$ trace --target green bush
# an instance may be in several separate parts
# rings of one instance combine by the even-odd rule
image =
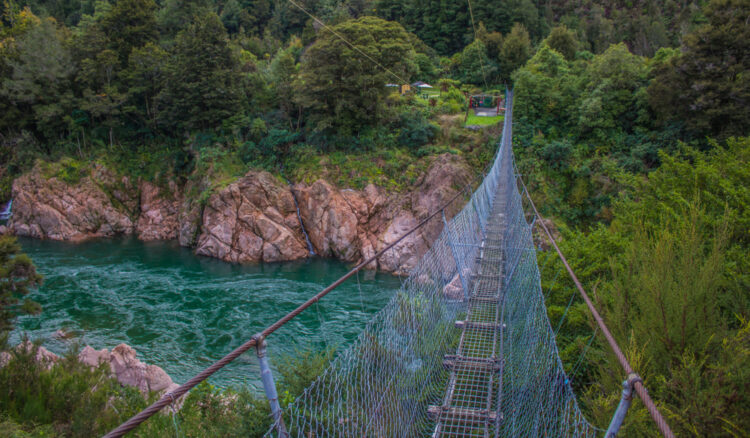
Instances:
[[[401,119],[400,121],[401,127],[398,138],[399,144],[403,146],[408,147],[415,150],[431,141],[438,134],[439,127],[427,120],[424,115],[418,112],[406,112],[401,114]]]
[[[84,437],[104,434],[136,410],[145,407],[145,401],[134,388],[122,388],[116,380],[108,376],[108,370],[103,366],[97,369],[92,369],[78,361],[75,354],[69,354],[48,370],[43,362],[36,361],[37,347],[11,350],[11,361],[0,370],[0,414],[10,421],[20,424],[24,430],[33,431],[39,426],[50,425],[59,436]]]
[[[42,173],[47,178],[56,178],[68,184],[73,185],[78,183],[84,177],[88,174],[89,168],[87,163],[68,157],[62,157],[59,161],[52,163],[42,162]]]
[[[0,371],[0,438],[73,437],[100,436],[117,426],[156,400],[159,394],[152,393],[147,399],[135,388],[121,386],[109,373],[107,364],[94,369],[77,361],[76,348],[48,369],[45,364],[36,360],[38,344],[29,349],[15,349],[10,351],[11,359]],[[134,431],[133,436],[148,438],[159,438],[172,435],[194,437],[262,437],[271,425],[270,407],[264,396],[254,392],[248,387],[220,389],[206,381],[188,393],[180,410],[154,415]],[[330,349],[320,352],[309,350],[279,360],[277,382],[283,405],[287,405],[303,392],[326,368],[332,359],[334,351]]]

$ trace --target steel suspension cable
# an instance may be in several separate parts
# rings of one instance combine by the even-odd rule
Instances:
[[[531,206],[542,228],[561,259],[562,262],[593,316],[599,328],[604,335],[610,347],[627,375],[635,374],[633,369],[602,318],[566,259],[538,211],[532,199],[522,178],[518,177],[522,185]],[[634,389],[647,409],[663,436],[667,438],[674,438],[674,435],[669,426],[652,399],[642,381],[638,380],[634,382]]]

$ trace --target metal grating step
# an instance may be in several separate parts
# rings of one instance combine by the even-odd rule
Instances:
[[[461,329],[468,328],[480,329],[489,330],[494,330],[500,328],[500,324],[488,323],[484,322],[468,321],[456,321],[454,326]]]
[[[496,412],[485,409],[470,409],[439,406],[431,405],[428,409],[428,415],[434,420],[462,420],[489,422],[494,422],[497,418]]]
[[[500,296],[495,295],[493,296],[474,296],[469,299],[470,302],[493,303],[496,303],[500,301]]]
[[[499,372],[501,368],[499,359],[492,357],[488,358],[476,357],[468,357],[460,355],[445,355],[443,362],[443,366],[447,369],[453,370],[487,372]]]
[[[503,278],[503,276],[498,274],[492,273],[482,274],[476,273],[478,274],[472,274],[470,278],[474,280],[479,279],[494,280]]]

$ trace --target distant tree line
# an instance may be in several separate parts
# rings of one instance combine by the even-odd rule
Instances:
[[[715,23],[692,1],[677,6],[672,0],[638,5],[538,2],[526,0],[480,2],[473,6],[473,24],[465,1],[445,4],[410,0],[306,1],[303,7],[354,40],[358,47],[376,58],[377,66],[357,52],[335,58],[327,46],[352,49],[290,3],[265,0],[230,0],[218,2],[206,0],[95,0],[9,0],[3,3],[0,31],[0,121],[5,163],[20,145],[31,143],[44,154],[63,147],[69,153],[112,144],[180,143],[198,133],[249,138],[255,119],[295,132],[307,127],[307,131],[331,131],[347,126],[345,133],[383,122],[384,94],[379,88],[386,82],[450,78],[479,86],[501,88],[512,80],[511,73],[526,62],[543,39],[570,61],[579,53],[602,53],[613,43],[624,42],[632,54],[651,56],[661,47],[677,47],[690,30],[707,25],[716,32]],[[663,71],[690,76],[702,74],[700,60],[690,60],[693,70],[678,68]],[[704,40],[697,37],[683,40],[687,50]],[[651,105],[670,107],[672,97],[665,96]],[[732,8],[718,1],[711,10]],[[326,87],[320,78],[330,74],[329,81]],[[683,109],[691,106],[676,96]],[[383,68],[392,70],[398,77],[386,73]],[[724,11],[730,22],[734,14]],[[379,108],[367,108],[365,101]],[[721,116],[734,113],[728,108]]]

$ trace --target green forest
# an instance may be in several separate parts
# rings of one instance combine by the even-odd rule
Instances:
[[[102,163],[122,174],[163,182],[169,179],[203,181],[202,196],[253,169],[264,169],[295,181],[312,181],[323,175],[334,183],[361,188],[371,181],[396,192],[410,186],[435,154],[461,154],[478,174],[494,154],[501,128],[464,129],[468,93],[514,91],[514,151],[518,168],[543,216],[551,220],[567,257],[677,436],[750,437],[750,212],[750,3],[744,0],[563,1],[521,0],[447,3],[430,0],[2,0],[0,36],[0,200],[9,200],[12,180],[42,161],[64,181],[75,182],[94,163]],[[0,387],[20,389],[0,396],[0,436],[87,436],[104,433],[146,405],[144,398],[70,359],[49,370],[35,365],[32,355],[18,354],[0,372]],[[620,397],[624,375],[558,260],[539,252],[546,306],[563,362],[586,416],[598,427],[606,428]],[[261,436],[268,422],[266,401],[239,389],[233,396],[234,410],[219,399],[220,390],[206,385],[191,394],[180,414],[183,436]],[[2,237],[0,247],[0,341],[12,328],[15,315],[41,311],[22,297],[42,280],[12,238]],[[289,403],[326,366],[331,351],[292,360],[282,372],[284,403]],[[627,417],[623,436],[659,436],[645,408],[636,400]],[[163,415],[138,431],[138,437],[176,433],[172,418]],[[432,84],[439,94],[401,93],[385,84],[407,84],[418,80]]]

